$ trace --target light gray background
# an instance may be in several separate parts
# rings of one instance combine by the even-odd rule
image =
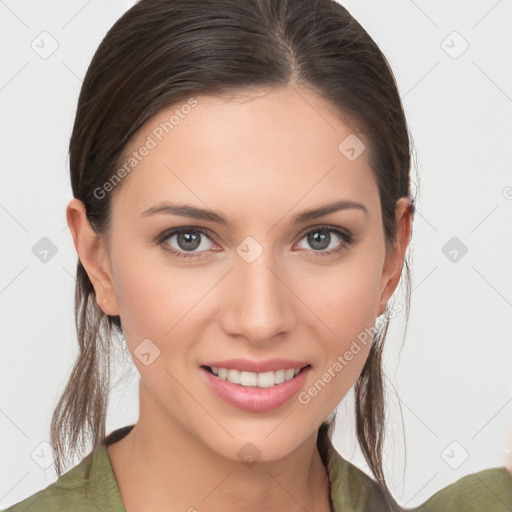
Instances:
[[[510,173],[512,140],[511,1],[463,0],[454,1],[354,0],[343,2],[383,49],[396,75],[416,149],[420,186],[411,252],[413,259],[413,287],[411,315],[402,351],[403,316],[396,318],[388,337],[385,356],[390,418],[385,454],[387,479],[399,502],[408,507],[418,505],[442,487],[474,471],[504,465],[512,444],[511,325],[512,290],[511,243],[512,177]],[[81,82],[94,51],[108,29],[133,2],[0,0],[0,102],[1,106],[0,209],[2,260],[0,267],[1,346],[0,449],[0,508],[6,507],[49,485],[57,478],[49,459],[49,426],[51,414],[77,353],[73,313],[74,276],[76,255],[65,217],[65,206],[72,197],[68,174],[67,148]],[[119,360],[115,373],[125,375],[113,389],[107,431],[137,421],[137,370]],[[355,441],[351,392],[339,408],[339,425],[334,443],[345,457],[369,472]],[[44,236],[51,240],[58,252],[43,263],[31,250]],[[454,236],[456,245],[443,248]],[[57,44],[55,52],[40,56]],[[403,304],[403,298],[398,292],[396,302]],[[461,242],[468,248],[462,256]]]

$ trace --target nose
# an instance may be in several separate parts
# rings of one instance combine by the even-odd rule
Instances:
[[[224,292],[226,298],[222,306],[223,311],[221,316],[224,330],[229,335],[247,339],[250,343],[260,345],[275,342],[277,338],[293,331],[297,319],[296,310],[298,301],[288,286],[287,272],[284,271],[282,266],[277,265],[273,258],[270,250],[264,250],[254,261],[249,262],[238,256],[234,259],[234,267],[229,274]]]

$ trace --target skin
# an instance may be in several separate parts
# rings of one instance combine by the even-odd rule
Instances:
[[[397,202],[398,235],[391,251],[386,252],[378,187],[365,152],[351,162],[337,148],[352,131],[335,115],[332,107],[314,93],[294,87],[285,87],[228,100],[199,95],[198,104],[137,166],[114,191],[111,228],[105,235],[97,237],[86,220],[83,204],[75,198],[67,206],[67,217],[78,254],[94,286],[99,306],[110,315],[120,315],[127,345],[140,375],[140,416],[135,428],[124,439],[109,446],[108,451],[127,511],[148,510],[183,510],[239,510],[242,502],[246,512],[269,510],[331,510],[329,481],[316,446],[318,427],[343,398],[361,372],[369,351],[369,343],[305,406],[295,398],[275,410],[258,413],[243,411],[223,402],[206,384],[198,367],[206,361],[242,357],[259,360],[276,357],[308,361],[312,368],[302,390],[307,390],[382,313],[398,283],[410,234],[409,201],[404,197]],[[201,234],[201,244],[194,252],[203,256],[186,260],[173,257],[154,240],[165,231],[177,227],[201,227],[211,232],[213,240]],[[231,223],[230,228],[208,221],[161,214],[143,218],[141,212],[165,199],[217,211]],[[318,256],[345,243],[333,231],[327,250],[311,246],[306,235],[324,223],[351,232],[355,241],[336,254]],[[348,208],[296,226],[288,223],[295,214],[343,199],[362,203],[368,212]],[[159,113],[137,135],[129,147],[138,149],[159,123],[169,119],[175,106]],[[146,337],[160,349],[160,355],[147,367],[132,353]],[[235,250],[250,235],[264,250],[256,260],[248,264]],[[242,464],[236,453],[250,441],[261,453],[261,458],[252,468]],[[173,235],[165,240],[176,251],[186,252]]]

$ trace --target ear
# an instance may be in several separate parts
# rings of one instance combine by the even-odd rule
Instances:
[[[387,304],[398,284],[400,280],[406,250],[410,240],[411,230],[411,200],[405,197],[401,197],[397,202],[395,209],[396,222],[397,224],[396,237],[390,253],[386,257],[383,270],[381,282],[381,298],[378,306],[377,317],[384,313]]]
[[[78,256],[88,275],[93,285],[98,305],[107,315],[119,315],[118,304],[114,289],[109,256],[104,238],[96,233],[92,228],[86,216],[85,207],[82,201],[75,198],[69,202],[66,211],[66,216],[68,225],[70,229]]]

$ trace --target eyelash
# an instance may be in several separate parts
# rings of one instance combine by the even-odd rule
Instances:
[[[193,258],[201,258],[206,251],[191,254],[170,249],[166,241],[170,237],[184,233],[194,232],[202,234],[215,243],[215,239],[208,230],[197,227],[183,227],[181,228],[176,228],[167,231],[158,236],[156,242],[167,252],[178,258],[186,259]],[[339,237],[342,241],[338,248],[327,251],[319,251],[311,250],[315,255],[320,257],[333,256],[343,251],[353,244],[354,240],[352,234],[341,230],[333,226],[327,225],[321,225],[307,231],[302,234],[299,241],[312,232],[323,231],[333,233]]]

